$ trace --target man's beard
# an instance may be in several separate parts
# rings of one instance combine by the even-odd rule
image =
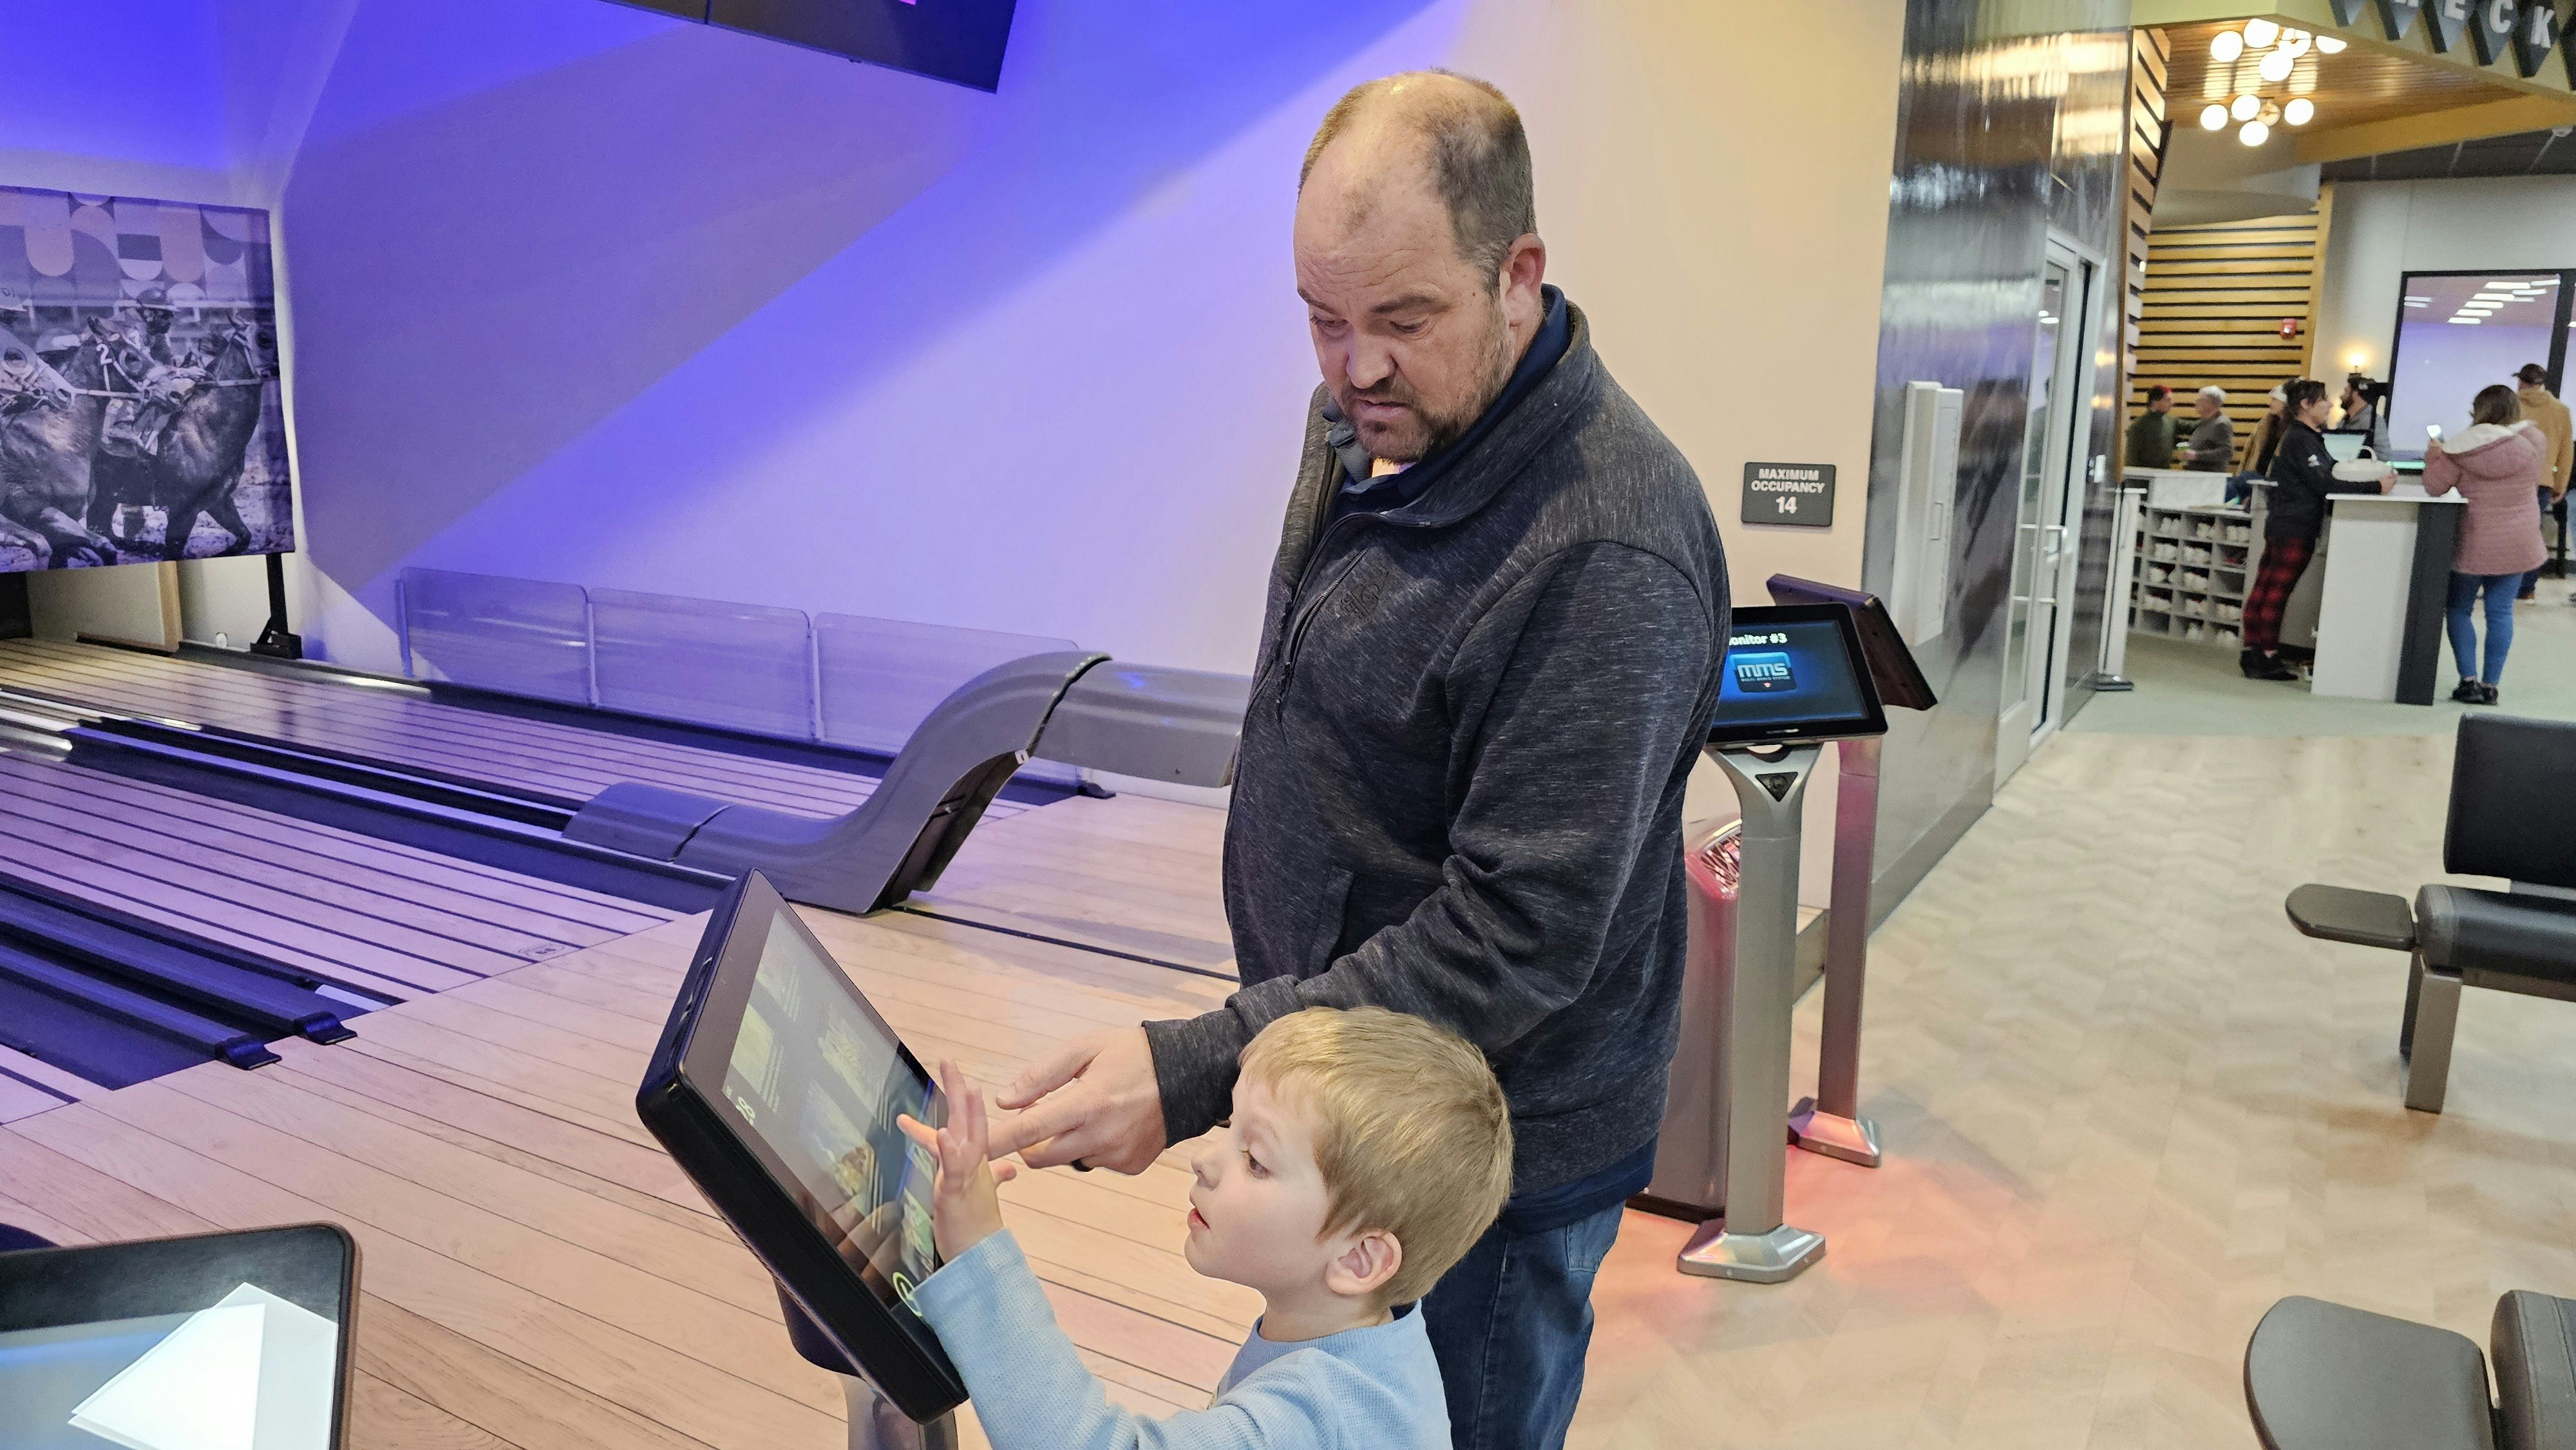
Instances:
[[[1488,308],[1484,348],[1489,358],[1488,369],[1473,397],[1453,412],[1433,412],[1399,372],[1366,390],[1333,389],[1336,405],[1357,429],[1359,440],[1374,458],[1408,465],[1441,452],[1457,442],[1477,421],[1507,386],[1516,362],[1510,333],[1497,297]],[[1361,402],[1402,405],[1409,413],[1390,424],[1362,425],[1355,404]]]

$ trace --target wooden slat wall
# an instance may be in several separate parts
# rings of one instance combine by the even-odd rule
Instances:
[[[2127,204],[2125,209],[2122,368],[2123,438],[2128,418],[2143,407],[2143,386],[2129,382],[2137,376],[2143,322],[2152,218],[2169,131],[2164,94],[2171,48],[2164,30],[2139,29],[2132,32],[2133,48],[2128,126]]]
[[[2143,310],[2129,386],[2129,408],[2142,410],[2147,386],[2161,382],[2183,396],[2211,382],[2227,390],[2240,451],[2265,410],[2269,389],[2292,377],[2310,376],[2322,263],[2331,224],[2332,186],[2323,187],[2314,215],[2269,217],[2225,224],[2155,228],[2148,237]],[[2283,339],[2278,330],[2283,318],[2298,320],[2298,336]],[[2177,411],[2188,413],[2188,402],[2178,397]]]

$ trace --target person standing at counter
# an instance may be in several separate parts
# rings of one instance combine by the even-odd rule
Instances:
[[[1082,1037],[1029,1069],[1002,1095],[993,1151],[1132,1173],[1229,1116],[1242,1048],[1270,1022],[1309,1006],[1382,1006],[1432,1019],[1479,1047],[1504,1088],[1516,1144],[1510,1197],[1498,1221],[1421,1301],[1459,1450],[1541,1450],[1562,1444],[1582,1383],[1593,1278],[1618,1232],[1624,1200],[1649,1182],[1675,1040],[1688,898],[1680,836],[1684,789],[1718,698],[1730,603],[1720,536],[1691,465],[1604,368],[1585,316],[1544,280],[1528,141],[1515,108],[1491,85],[1436,71],[1365,83],[1333,106],[1307,153],[1294,217],[1293,267],[1322,375],[1276,559],[1226,831],[1223,892],[1242,985],[1216,1012]]]
[[[2147,410],[2131,423],[2127,433],[2125,466],[2164,470],[2173,468],[2177,428],[2172,412],[2172,391],[2162,384],[2149,387]]]
[[[2209,385],[2200,389],[2195,398],[2195,412],[2198,422],[2190,435],[2183,454],[2183,467],[2190,471],[2228,472],[2234,460],[2235,442],[2232,423],[2225,414],[2226,394],[2219,386]]]
[[[2333,408],[2324,383],[2300,378],[2282,388],[2285,423],[2269,474],[2272,484],[2261,563],[2243,610],[2240,666],[2247,679],[2293,681],[2299,676],[2278,658],[2279,636],[2288,599],[2309,564],[2324,521],[2328,494],[2380,491],[2378,483],[2343,483],[2334,478],[2335,461],[2325,446],[2321,432]]]
[[[2550,496],[2548,446],[2543,430],[2523,417],[2515,390],[2497,384],[2480,391],[2473,403],[2471,427],[2428,444],[2423,481],[2427,493],[2438,497],[2457,488],[2466,506],[2450,579],[2446,628],[2461,681],[2451,698],[2462,703],[2492,705],[2499,702],[2498,682],[2514,633],[2513,597],[2526,572],[2536,570],[2546,555],[2539,531],[2539,499]],[[2482,663],[2472,616],[2482,595],[2487,630]]]
[[[2565,498],[2570,484],[2571,463],[2576,463],[2576,424],[2571,424],[2570,410],[2547,389],[2547,368],[2534,362],[2519,369],[2516,376],[2520,386],[2516,395],[2524,416],[2541,434],[2548,460],[2548,476],[2537,499],[2544,520],[2554,503]],[[2527,600],[2535,599],[2540,570],[2537,566],[2525,576],[2517,598]]]

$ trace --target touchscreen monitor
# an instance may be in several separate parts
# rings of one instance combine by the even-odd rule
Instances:
[[[1853,616],[1846,605],[1831,603],[1742,608],[1733,612],[1719,704],[1706,737],[1712,745],[1837,739],[1882,734],[1886,727],[1882,705],[1868,671]]]
[[[947,1108],[931,1077],[767,880],[751,871],[721,899],[700,943],[638,1097],[639,1116],[824,1335],[903,1412],[925,1422],[964,1400],[965,1390],[934,1336],[908,1303],[913,1290],[937,1267],[930,1206],[935,1160],[898,1130],[898,1114],[941,1125]]]
[[[1864,658],[1882,706],[1922,710],[1934,708],[1939,700],[1881,599],[1865,591],[1777,573],[1767,581],[1766,587],[1776,604],[1842,604],[1849,607],[1861,641]]]
[[[0,1253],[0,1443],[19,1450],[334,1450],[342,1444],[358,1251],[346,1232],[333,1225],[309,1225],[111,1244]]]

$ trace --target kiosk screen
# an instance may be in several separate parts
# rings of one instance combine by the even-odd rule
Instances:
[[[104,1444],[143,1450],[330,1450],[340,1444],[357,1253],[347,1234],[333,1226],[316,1225],[81,1247],[28,1250],[0,1255],[0,1442],[16,1450],[95,1450]]]
[[[1739,609],[1732,618],[1718,710],[1708,733],[1712,743],[1834,739],[1884,733],[1883,709],[1861,660],[1857,632],[1848,609],[1839,603]]]
[[[764,1144],[794,1178],[800,1208],[883,1303],[904,1301],[935,1266],[930,1201],[936,1162],[895,1127],[898,1113],[934,1123],[932,1081],[789,913],[768,921],[745,1006],[728,1055],[722,1095],[743,1129]]]
[[[798,1339],[799,1349],[826,1367],[862,1375],[909,1417],[927,1422],[965,1399],[965,1388],[930,1329],[908,1305],[913,1291],[937,1267],[931,1211],[935,1161],[896,1127],[901,1113],[938,1126],[947,1108],[931,1077],[773,887],[752,871],[719,899],[637,1096],[638,1116],[779,1282],[785,1297],[829,1346]]]

